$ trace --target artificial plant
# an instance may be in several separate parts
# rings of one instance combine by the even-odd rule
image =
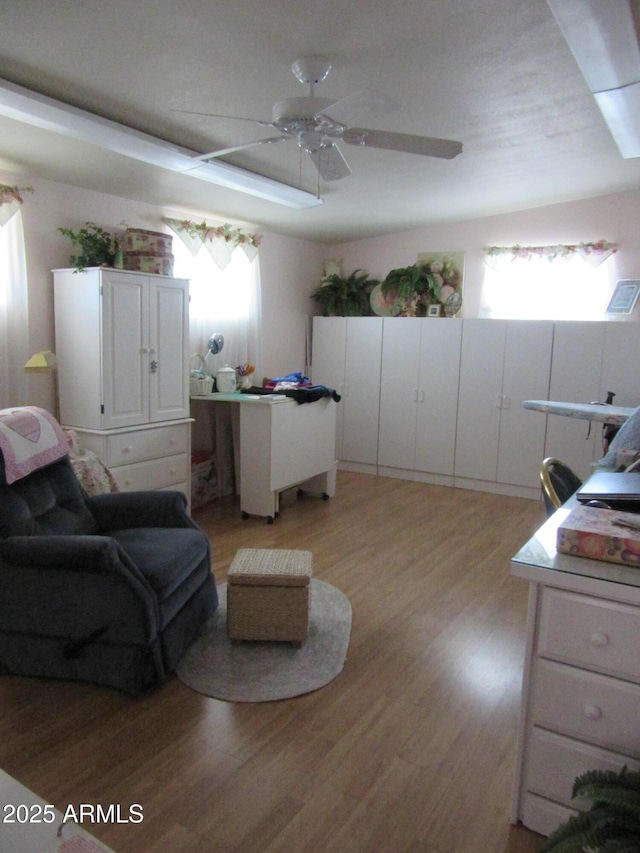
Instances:
[[[323,316],[363,316],[371,313],[370,302],[370,294],[379,281],[371,278],[367,272],[361,269],[357,269],[347,276],[342,276],[336,273],[324,277],[320,286],[310,296],[319,304],[323,311]]]
[[[590,801],[589,808],[571,817],[551,834],[542,849],[541,853],[618,853],[638,853],[640,849],[640,772],[629,771],[625,765],[620,772],[596,770],[588,771],[575,779],[571,797],[579,802]]]
[[[59,232],[70,239],[80,248],[79,254],[70,256],[70,264],[80,271],[93,266],[113,266],[116,248],[116,242],[111,234],[92,222],[86,222],[84,227],[75,232],[68,228],[58,228]]]
[[[386,296],[393,292],[399,300],[409,304],[416,297],[425,302],[434,301],[439,301],[442,279],[429,269],[428,265],[420,264],[415,264],[410,266],[391,270],[382,283],[381,290]]]

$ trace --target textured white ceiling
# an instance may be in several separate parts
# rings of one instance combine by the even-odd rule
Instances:
[[[274,101],[307,93],[290,71],[291,61],[306,53],[323,53],[335,66],[315,94],[337,100],[366,86],[381,90],[401,107],[370,122],[371,127],[461,140],[464,153],[452,161],[340,145],[353,173],[341,181],[318,185],[315,169],[293,142],[250,149],[228,156],[228,162],[315,193],[319,189],[325,204],[311,210],[293,210],[130,160],[6,118],[0,118],[0,164],[20,164],[49,178],[199,214],[217,215],[320,241],[350,239],[401,230],[423,224],[473,218],[640,187],[640,159],[623,161],[545,0],[385,0],[314,2],[286,0],[167,0],[88,2],[84,0],[2,0],[0,7],[0,77],[188,148],[203,152],[274,134],[250,122],[187,115],[174,111],[182,109],[269,120]]]

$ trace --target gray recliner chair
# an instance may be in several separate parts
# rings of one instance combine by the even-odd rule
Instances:
[[[162,683],[217,605],[217,592],[210,566],[209,540],[187,514],[185,496],[175,490],[102,494],[88,497],[78,482],[68,457],[62,458],[8,485],[0,452],[0,673],[82,680],[137,693]]]

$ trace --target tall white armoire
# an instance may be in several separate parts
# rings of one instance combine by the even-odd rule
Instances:
[[[63,426],[76,430],[81,446],[94,452],[111,471],[122,491],[169,488],[180,490],[190,497],[189,332],[189,306],[188,281],[152,274],[103,268],[89,268],[81,272],[70,269],[54,270],[55,345],[58,368],[60,420]]]

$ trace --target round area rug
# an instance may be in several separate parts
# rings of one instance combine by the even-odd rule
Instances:
[[[317,690],[330,682],[342,671],[349,643],[351,624],[351,605],[344,593],[328,583],[312,579],[310,593],[310,612],[308,636],[301,648],[279,642],[230,642],[226,630],[226,583],[218,587],[219,605],[214,615],[205,625],[201,633],[184,655],[176,669],[176,674],[183,683],[197,692],[219,699],[238,702],[263,702],[289,698]]]

